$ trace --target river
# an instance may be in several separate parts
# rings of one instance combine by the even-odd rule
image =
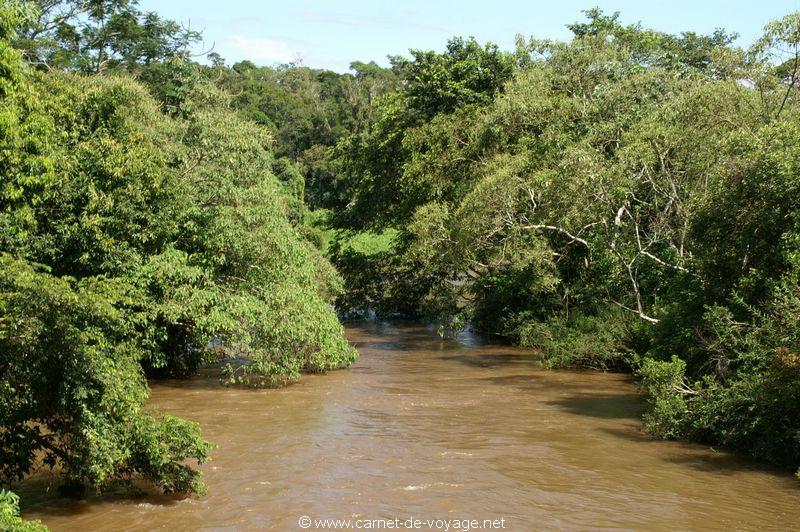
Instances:
[[[211,373],[188,380],[159,382],[152,386],[152,406],[202,423],[204,437],[217,444],[212,461],[202,466],[209,493],[202,497],[179,499],[157,495],[92,497],[78,502],[35,494],[41,483],[21,487],[27,518],[40,518],[54,530],[255,530],[259,529],[296,530],[300,516],[322,519],[378,519],[444,519],[502,519],[506,530],[557,529],[759,529],[786,529],[800,526],[800,480],[748,459],[696,445],[652,440],[641,432],[639,417],[644,405],[627,375],[586,371],[550,371],[539,368],[535,354],[518,348],[488,344],[468,333],[456,340],[441,340],[431,328],[407,324],[371,322],[349,326],[347,335],[362,355],[352,369],[305,377],[297,384],[277,390],[223,389]]]

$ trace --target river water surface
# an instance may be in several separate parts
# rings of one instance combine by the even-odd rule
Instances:
[[[703,446],[650,440],[640,429],[641,400],[627,376],[587,371],[549,371],[538,368],[535,354],[519,349],[488,344],[468,335],[456,340],[441,340],[432,329],[416,325],[370,322],[349,327],[348,336],[362,355],[352,369],[303,378],[298,384],[279,390],[242,390],[222,388],[211,373],[186,381],[161,382],[152,386],[152,406],[202,423],[204,437],[219,445],[203,469],[209,495],[181,500],[161,496],[109,497],[78,501],[39,496],[40,484],[21,487],[27,518],[40,518],[54,530],[255,530],[259,529],[296,530],[301,515],[316,519],[416,519],[504,519],[506,530],[559,529],[726,529],[779,530],[800,527],[800,483],[790,475]]]

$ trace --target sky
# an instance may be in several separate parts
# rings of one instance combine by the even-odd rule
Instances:
[[[446,0],[406,0],[393,2],[360,0],[166,0],[140,0],[140,8],[180,22],[203,32],[204,46],[198,52],[212,48],[230,63],[247,59],[259,65],[269,65],[300,60],[308,66],[346,72],[351,61],[375,61],[385,67],[388,55],[406,55],[409,48],[442,51],[450,36],[475,36],[480,42],[491,41],[508,50],[513,49],[515,34],[565,40],[571,36],[565,25],[582,19],[581,10],[596,6],[608,13],[619,11],[624,24],[641,22],[643,26],[672,33],[687,31],[709,33],[720,27],[740,35],[737,45],[748,46],[757,38],[765,24],[790,12],[800,10],[800,0],[673,0],[669,1],[627,0],[582,2],[571,0]]]

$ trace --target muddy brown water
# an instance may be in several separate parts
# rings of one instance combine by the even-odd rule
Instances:
[[[303,378],[298,384],[279,390],[241,390],[221,388],[213,375],[152,385],[152,406],[202,423],[204,437],[219,445],[203,468],[209,495],[181,500],[160,496],[110,496],[74,501],[41,494],[44,480],[21,486],[26,518],[41,518],[53,530],[297,530],[300,516],[316,519],[357,519],[420,519],[446,519],[504,519],[505,529],[779,530],[800,527],[800,483],[790,475],[740,457],[696,445],[651,440],[640,431],[641,399],[627,376],[587,371],[550,371],[538,368],[535,354],[507,346],[491,345],[467,334],[458,340],[441,340],[432,329],[417,325],[370,322],[348,327],[348,338],[358,346],[361,357],[352,369]]]

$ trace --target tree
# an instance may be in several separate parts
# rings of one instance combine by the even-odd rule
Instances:
[[[108,69],[119,68],[135,70],[139,67],[177,57],[188,59],[189,47],[200,39],[200,33],[182,27],[174,21],[162,19],[156,13],[139,11],[138,0],[36,0],[35,4],[39,14],[38,19],[24,27],[16,41],[29,62],[42,68],[72,69],[88,73],[99,73]]]
[[[374,109],[379,96],[394,87],[395,77],[391,70],[380,67],[375,64],[353,63],[353,73],[341,74],[292,64],[275,67],[258,67],[250,62],[244,61],[235,64],[229,69],[219,65],[204,70],[204,74],[219,86],[236,95],[233,101],[234,106],[253,120],[269,128],[274,133],[276,156],[285,157],[297,166],[306,183],[306,201],[311,208],[343,208],[347,203],[345,185],[334,169],[328,150],[344,137],[370,129],[374,121]]]
[[[474,327],[541,350],[545,364],[638,370],[651,405],[644,422],[655,434],[724,444],[788,467],[800,468],[798,348],[796,334],[798,226],[798,168],[797,14],[769,24],[764,35],[748,53],[730,46],[733,37],[720,29],[708,36],[685,33],[677,36],[621,24],[618,17],[590,9],[585,22],[574,24],[571,43],[520,39],[515,76],[481,98],[452,79],[473,81],[446,70],[452,58],[416,53],[416,62],[403,63],[406,84],[382,99],[372,131],[343,141],[336,149],[355,199],[337,221],[355,231],[393,226],[400,232],[392,248],[379,254],[355,254],[342,245],[334,251],[356,295],[341,302],[366,301],[384,313],[425,314],[439,319],[444,333],[470,321]],[[396,305],[395,292],[406,293],[405,306]]]
[[[490,43],[482,46],[473,39],[454,38],[449,41],[445,52],[411,50],[412,59],[392,57],[393,69],[401,81],[397,91],[378,99],[371,128],[341,140],[332,154],[350,199],[345,210],[338,212],[334,221],[338,226],[357,229],[380,228],[408,222],[415,207],[421,204],[420,189],[413,181],[404,182],[404,169],[412,152],[409,147],[417,128],[424,128],[427,122],[439,115],[447,115],[466,107],[465,113],[489,104],[502,91],[503,85],[514,73],[515,57]]]
[[[449,40],[445,52],[440,54],[433,51],[411,50],[412,59],[397,57],[391,58],[393,67],[400,77],[406,81],[401,91],[408,97],[410,110],[421,113],[424,118],[429,118],[438,113],[448,113],[463,105],[489,103],[514,72],[514,59],[512,55],[501,51],[492,42],[482,46],[473,38],[466,39],[458,37]]]
[[[140,313],[131,308],[129,297],[136,297],[136,288],[121,279],[60,277],[52,274],[52,267],[29,261],[37,252],[37,239],[31,235],[41,230],[34,205],[39,205],[52,190],[58,155],[49,151],[56,142],[56,131],[47,110],[48,102],[39,100],[30,88],[31,81],[20,72],[20,58],[9,51],[7,42],[15,22],[6,10],[0,13],[0,45],[3,49],[2,85],[6,92],[2,107],[4,116],[13,117],[0,128],[0,145],[6,156],[0,172],[3,184],[0,259],[0,385],[0,454],[2,458],[0,477],[5,481],[22,478],[40,463],[63,466],[67,486],[84,485],[104,486],[110,478],[142,474],[167,490],[194,491],[200,488],[199,473],[183,463],[190,458],[203,462],[210,446],[199,437],[199,428],[193,423],[168,416],[154,417],[142,408],[148,392],[139,363],[137,321]]]
[[[166,113],[144,86],[125,75],[107,76],[36,72],[24,68],[20,57],[9,45],[16,11],[0,11],[0,116],[0,300],[0,482],[16,481],[43,466],[60,468],[67,490],[103,489],[120,480],[143,476],[165,491],[194,492],[201,490],[200,473],[190,465],[206,461],[211,446],[201,438],[198,424],[147,409],[147,377],[189,375],[202,361],[228,363],[225,382],[253,385],[273,385],[295,380],[302,371],[323,371],[348,365],[356,356],[329,304],[341,285],[334,270],[293,224],[289,188],[274,175],[269,132],[230,110],[230,97],[207,82],[192,83],[181,97],[180,112]],[[223,342],[221,353],[208,350],[212,338]]]
[[[790,100],[797,98],[797,90],[800,83],[800,13],[792,13],[767,25],[763,35],[752,47],[749,54],[755,66],[750,69],[754,74],[752,81],[761,95],[761,100],[765,120],[780,118]],[[770,97],[777,93],[779,98]]]

